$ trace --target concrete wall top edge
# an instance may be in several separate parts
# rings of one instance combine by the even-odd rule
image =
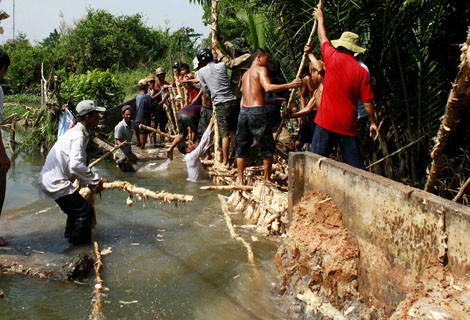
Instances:
[[[322,162],[328,163],[328,165],[334,167],[364,176],[368,179],[382,185],[387,185],[414,199],[414,200],[427,202],[427,206],[436,208],[443,207],[462,214],[470,216],[470,208],[466,206],[444,198],[438,196],[420,189],[408,186],[404,184],[390,179],[364,170],[358,169],[346,164],[309,152],[291,152],[289,155],[289,165],[296,159],[301,158],[309,158],[315,162],[315,165],[320,165],[321,167]]]

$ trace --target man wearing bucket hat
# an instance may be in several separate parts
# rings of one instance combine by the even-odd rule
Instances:
[[[82,197],[74,185],[74,181],[78,180],[80,186],[88,186],[92,189],[98,191],[102,189],[102,184],[107,181],[88,168],[86,149],[90,136],[90,131],[98,125],[100,118],[100,113],[105,111],[105,108],[97,106],[92,100],[83,100],[76,107],[77,125],[62,134],[47,155],[46,161],[39,175],[38,181],[39,185],[39,194],[41,198],[53,199],[67,216],[65,232],[64,236],[68,239],[69,243],[77,245],[91,243],[91,235],[93,209],[87,200]]]
[[[369,73],[355,60],[354,53],[361,53],[366,50],[359,45],[359,36],[351,31],[343,32],[340,39],[329,41],[324,24],[323,10],[319,7],[315,11],[315,16],[318,22],[318,37],[321,45],[322,55],[325,65],[325,73],[321,103],[315,119],[316,125],[313,136],[310,151],[323,156],[329,156],[334,146],[340,144],[343,161],[348,164],[358,168],[364,169],[364,164],[360,154],[357,138],[358,134],[357,109],[357,103],[360,98],[363,102],[370,121],[370,135],[377,139],[378,133],[374,112],[373,103],[374,95],[370,84]]]

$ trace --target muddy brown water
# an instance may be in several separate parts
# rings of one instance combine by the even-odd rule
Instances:
[[[109,319],[287,319],[281,299],[277,294],[275,269],[273,258],[278,245],[262,238],[252,244],[255,255],[255,265],[250,265],[243,247],[230,237],[216,192],[199,190],[200,185],[187,182],[184,164],[180,157],[171,162],[162,158],[142,165],[137,173],[122,173],[109,162],[100,163],[95,169],[110,181],[119,179],[128,181],[153,190],[195,195],[194,202],[177,206],[150,200],[144,206],[137,200],[132,207],[125,206],[127,195],[120,191],[106,191],[96,201],[98,225],[93,233],[93,240],[98,242],[101,249],[111,247],[112,253],[103,257],[104,266],[102,275],[107,292],[103,313]],[[38,265],[60,266],[80,252],[92,253],[92,247],[71,247],[63,237],[65,216],[54,202],[39,199],[37,193],[37,177],[46,157],[37,154],[25,156],[21,154],[15,157],[8,175],[6,200],[0,221],[0,234],[10,242],[10,247],[0,249],[0,256],[12,253],[33,258]],[[0,319],[87,319],[91,312],[94,275],[81,284],[51,280],[43,280],[17,275],[1,274],[0,279],[0,290],[4,292],[4,298],[0,300]],[[252,241],[250,235],[244,237]]]

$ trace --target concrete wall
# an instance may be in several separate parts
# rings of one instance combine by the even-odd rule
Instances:
[[[360,286],[366,291],[372,292],[371,299],[394,304],[400,301],[415,284],[412,280],[418,276],[421,270],[431,263],[444,262],[452,272],[463,275],[470,273],[470,208],[374,174],[307,152],[290,153],[289,162],[289,209],[304,195],[314,189],[330,195],[343,214],[346,226],[357,235],[361,249],[360,267],[361,266]]]

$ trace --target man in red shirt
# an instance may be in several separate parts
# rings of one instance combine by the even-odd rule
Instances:
[[[369,75],[354,57],[354,53],[361,53],[366,50],[358,45],[359,36],[351,32],[343,32],[340,39],[329,41],[324,24],[323,10],[317,7],[315,14],[318,24],[318,37],[321,45],[322,55],[326,69],[323,85],[323,91],[320,106],[315,119],[316,126],[312,140],[310,151],[323,156],[328,156],[335,145],[340,144],[343,161],[348,164],[358,168],[364,169],[364,164],[360,154],[357,139],[358,133],[357,110],[357,103],[359,99],[363,100],[365,108],[370,120],[370,135],[377,139],[378,131],[375,119],[373,104],[374,95],[370,83]]]

